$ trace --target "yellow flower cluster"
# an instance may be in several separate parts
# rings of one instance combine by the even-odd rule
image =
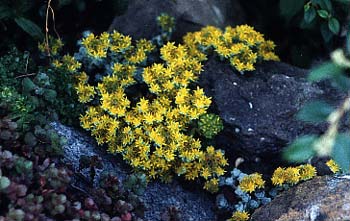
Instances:
[[[264,186],[265,182],[262,178],[262,175],[258,173],[254,173],[243,177],[243,179],[239,182],[239,186],[242,191],[245,192],[251,193],[255,191],[256,189],[265,187]]]
[[[92,32],[86,37],[82,39],[82,44],[86,50],[89,55],[96,59],[103,58],[107,58],[109,50],[114,53],[121,53],[124,57],[128,63],[134,64],[138,64],[143,62],[147,57],[147,53],[151,52],[155,47],[150,41],[143,39],[136,41],[136,47],[132,45],[132,40],[130,36],[126,36],[116,31],[115,30],[112,34],[104,32],[99,36],[95,36]]]
[[[92,100],[95,93],[95,88],[92,86],[88,85],[88,77],[86,73],[84,72],[81,73],[76,75],[76,78],[78,81],[77,85],[75,85],[75,89],[76,89],[79,101],[79,102],[84,103],[86,103]]]
[[[304,164],[306,165],[301,165],[297,167],[293,167],[283,168],[279,167],[275,170],[271,179],[273,185],[276,185],[281,186],[284,184],[289,184],[293,185],[299,183],[297,182],[308,180],[316,176],[316,168],[309,164]]]
[[[340,168],[338,164],[332,159],[331,159],[327,161],[326,164],[333,173],[337,173],[340,172]]]
[[[106,143],[111,153],[120,153],[127,162],[136,170],[146,173],[149,178],[159,178],[165,181],[169,181],[174,173],[182,175],[189,180],[201,177],[206,181],[204,188],[210,191],[216,191],[218,187],[218,177],[225,173],[223,167],[228,164],[222,151],[216,150],[212,146],[208,146],[206,150],[202,150],[201,142],[186,133],[190,122],[206,112],[211,103],[211,99],[205,95],[203,89],[198,87],[194,89],[190,88],[190,84],[197,79],[203,65],[197,59],[190,56],[186,47],[169,43],[159,50],[164,63],[154,64],[143,69],[142,78],[148,88],[148,92],[137,95],[135,99],[131,94],[127,94],[130,86],[136,82],[135,75],[137,68],[135,64],[147,58],[146,55],[129,54],[128,50],[132,48],[146,52],[153,50],[153,46],[147,41],[143,40],[136,42],[136,48],[131,43],[131,38],[120,35],[117,39],[115,32],[109,41],[109,45],[89,47],[90,42],[101,41],[107,35],[87,37],[83,43],[92,56],[101,54],[109,49],[115,52],[121,52],[126,62],[116,63],[111,67],[112,71],[110,75],[103,77],[102,81],[95,87],[88,85],[86,76],[82,74],[78,76],[79,82],[77,89],[80,101],[83,102],[90,101],[94,95],[101,103],[97,107],[90,105],[86,112],[80,119],[83,128],[90,131],[100,145]]]
[[[217,28],[212,26],[208,26],[197,32],[187,34],[184,38],[184,43],[189,50],[189,53],[200,60],[207,60],[206,54],[209,50],[213,50],[221,57],[229,60],[231,65],[237,70],[241,72],[246,71],[251,71],[255,69],[254,66],[258,60],[279,60],[278,56],[274,52],[275,44],[271,41],[265,40],[262,34],[256,31],[251,27],[247,25],[241,25],[234,28],[227,26],[224,32]]]
[[[55,59],[53,62],[53,66],[57,68],[62,68],[72,73],[78,71],[78,70],[81,66],[81,63],[79,62],[73,57],[69,55],[65,55],[59,60]]]
[[[49,36],[49,41],[48,43],[45,41],[41,43],[38,44],[38,48],[40,52],[45,54],[49,54],[53,56],[57,55],[60,50],[63,46],[63,42],[58,37],[58,39],[51,36]],[[49,42],[49,46],[48,44]]]
[[[225,221],[245,221],[249,220],[249,214],[245,211],[235,211],[232,215],[232,217]]]

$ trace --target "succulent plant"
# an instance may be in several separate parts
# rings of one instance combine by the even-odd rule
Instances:
[[[221,131],[223,130],[223,123],[221,119],[218,115],[210,113],[209,114],[205,114],[201,115],[198,122],[198,126],[200,130],[200,133],[205,137],[209,139],[211,139]]]

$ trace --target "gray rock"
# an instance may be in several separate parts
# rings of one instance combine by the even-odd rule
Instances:
[[[277,196],[272,202],[256,210],[252,215],[252,221],[259,221],[263,220],[276,221],[310,221],[333,220],[350,220],[350,194],[349,190],[350,186],[350,176],[340,176],[336,177],[326,176],[321,177],[317,177],[311,180],[293,187]]]
[[[245,16],[238,0],[132,0],[125,14],[116,17],[109,28],[109,31],[116,30],[129,35],[136,39],[143,38],[149,39],[157,35],[159,31],[157,27],[156,18],[158,16],[162,13],[166,13],[176,18],[176,30],[174,34],[174,39],[181,39],[182,36],[188,32],[196,31],[207,25],[212,25],[223,28],[228,25],[232,26],[243,23]]]
[[[227,157],[237,157],[237,151],[240,151],[247,156],[257,156],[270,155],[278,152],[299,135],[313,133],[318,134],[326,129],[326,124],[315,125],[304,123],[295,119],[296,114],[304,104],[313,99],[323,99],[334,104],[340,101],[345,95],[333,90],[329,84],[311,84],[304,79],[309,71],[301,69],[279,62],[267,62],[257,66],[256,71],[242,75],[233,71],[233,70],[227,62],[221,62],[211,57],[203,69],[204,70],[200,77],[200,84],[205,90],[207,95],[212,97],[218,113],[223,120],[225,127],[224,131],[216,137],[217,147],[225,149]]]
[[[171,206],[175,207],[179,210],[183,220],[202,221],[212,221],[216,220],[215,215],[213,210],[214,206],[214,200],[210,200],[209,195],[202,190],[202,186],[199,186],[197,191],[188,191],[181,186],[178,181],[174,180],[171,184],[166,184],[156,181],[149,183],[143,196],[140,197],[145,204],[146,208],[144,220],[149,221],[161,221],[161,214],[167,210]],[[82,155],[91,156],[96,155],[102,158],[103,168],[102,170],[97,171],[94,182],[96,186],[102,171],[109,171],[115,173],[122,182],[130,171],[120,157],[108,154],[99,147],[91,137],[75,129],[63,125],[58,122],[51,123],[51,125],[58,133],[66,138],[67,143],[64,147],[64,157],[63,161],[67,164],[71,164],[75,171],[75,175],[80,174],[82,175],[85,182],[80,182],[79,185],[82,190],[87,191],[91,189],[90,186],[85,188],[84,185],[89,185],[89,170],[84,170],[79,173],[79,160]],[[82,176],[76,176],[75,181],[81,180]]]

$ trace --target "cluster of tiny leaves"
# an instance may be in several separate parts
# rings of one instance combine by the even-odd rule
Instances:
[[[209,114],[205,114],[201,116],[200,116],[198,124],[199,129],[201,134],[206,137],[206,138],[211,139],[221,131],[223,130],[223,123],[221,119],[218,115],[210,113]]]
[[[87,103],[88,108],[85,114],[79,119],[83,128],[90,131],[99,144],[107,144],[110,153],[120,153],[127,162],[136,170],[144,173],[150,178],[159,178],[164,181],[171,181],[172,174],[183,175],[188,181],[201,177],[206,181],[204,188],[213,192],[217,191],[218,185],[218,177],[224,174],[224,166],[228,164],[221,150],[215,150],[213,146],[203,148],[199,140],[187,134],[187,129],[192,121],[198,120],[201,115],[205,114],[211,103],[211,99],[205,95],[203,89],[199,88],[194,89],[189,85],[196,81],[202,69],[202,65],[196,57],[191,56],[185,46],[168,43],[160,49],[160,56],[164,63],[156,63],[143,68],[139,65],[146,60],[148,55],[154,48],[150,41],[144,40],[137,41],[135,47],[131,38],[118,32],[112,34],[104,33],[99,36],[91,34],[82,39],[82,45],[90,57],[97,59],[104,59],[110,54],[118,55],[120,62],[115,62],[109,65],[111,73],[107,75],[96,85],[89,84],[87,74],[83,72],[77,75],[79,82],[76,87],[80,102]],[[129,93],[131,85],[138,84],[137,73],[140,69],[142,73],[142,83],[147,85],[148,92],[131,98]],[[96,99],[99,104],[94,106]]]
[[[271,41],[265,40],[262,34],[254,30],[254,28],[247,25],[241,25],[234,28],[230,27],[226,27],[224,31],[212,26],[208,26],[197,32],[189,33],[184,37],[184,43],[189,49],[189,54],[200,60],[207,60],[207,52],[210,50],[214,50],[221,58],[229,60],[230,64],[238,71],[242,72],[255,70],[254,66],[258,60],[270,60],[277,61],[279,60],[278,56],[274,53],[275,44]]]
[[[161,15],[157,17],[157,22],[160,27],[163,33],[164,32],[172,33],[175,27],[175,18],[171,16],[167,15],[169,14],[162,13]]]

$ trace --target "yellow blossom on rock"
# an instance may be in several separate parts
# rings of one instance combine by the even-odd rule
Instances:
[[[110,34],[111,38],[110,47],[111,51],[115,52],[116,53],[122,52],[129,48],[131,45],[131,38],[130,36],[126,36],[114,30],[112,34]]]
[[[120,153],[125,161],[129,163],[135,171],[143,172],[150,178],[159,178],[164,181],[170,181],[173,174],[183,175],[186,179],[191,180],[201,177],[206,180],[204,188],[213,192],[218,190],[218,178],[224,174],[227,163],[222,150],[215,150],[214,146],[203,147],[200,141],[189,134],[192,120],[198,119],[200,115],[205,114],[211,103],[211,99],[205,95],[204,91],[198,87],[193,89],[193,82],[197,80],[203,66],[198,58],[191,55],[187,46],[181,44],[169,43],[163,46],[160,51],[163,62],[154,63],[147,66],[147,53],[155,49],[150,41],[142,39],[133,44],[132,39],[116,32],[97,36],[91,34],[82,40],[82,44],[89,55],[95,58],[107,58],[111,55],[113,59],[101,81],[96,84],[96,97],[100,100],[90,104],[85,114],[80,117],[82,127],[90,131],[99,144],[107,144],[109,153]],[[86,86],[95,87],[89,84],[87,75],[81,73],[76,77],[80,83],[80,92]],[[216,37],[220,35],[219,29],[211,27],[206,30],[214,33],[207,33],[213,43],[217,43]],[[136,84],[134,89],[131,84]],[[205,38],[204,35],[197,38]],[[139,86],[141,90],[137,90]]]
[[[263,188],[265,183],[266,182],[262,179],[262,175],[257,173],[253,173],[253,174],[248,175],[244,177],[243,178],[239,183],[239,186],[242,191],[250,193],[254,192],[257,188]]]
[[[338,173],[340,170],[340,168],[336,162],[332,159],[331,159],[327,161],[326,164],[333,173]]]
[[[96,36],[92,33],[91,33],[86,37],[82,39],[82,44],[86,49],[88,54],[93,57],[96,58],[104,58],[107,56],[107,52],[109,48],[110,45],[109,34],[105,32],[104,34],[103,32],[100,36]]]
[[[285,174],[284,174],[286,182],[290,184],[295,184],[299,182],[300,180],[299,168],[291,167],[289,167],[285,169]]]
[[[284,169],[280,167],[278,167],[274,172],[271,179],[273,185],[275,185],[282,186],[285,182]]]
[[[231,216],[227,221],[245,221],[249,220],[249,214],[245,211],[236,211],[232,214],[232,218]]]
[[[314,167],[310,164],[306,164],[298,166],[300,176],[300,180],[304,180],[303,181],[311,179],[316,176],[317,172],[316,173],[316,168]]]
[[[254,30],[254,28],[247,25],[241,25],[234,28],[228,27],[223,31],[217,28],[209,26],[203,28],[199,31],[194,33],[188,33],[183,39],[189,53],[201,61],[206,59],[205,55],[211,48],[221,57],[229,60],[231,65],[240,72],[256,70],[254,66],[258,60],[279,60],[278,56],[274,52],[275,44],[271,41],[265,40],[262,34]]]

